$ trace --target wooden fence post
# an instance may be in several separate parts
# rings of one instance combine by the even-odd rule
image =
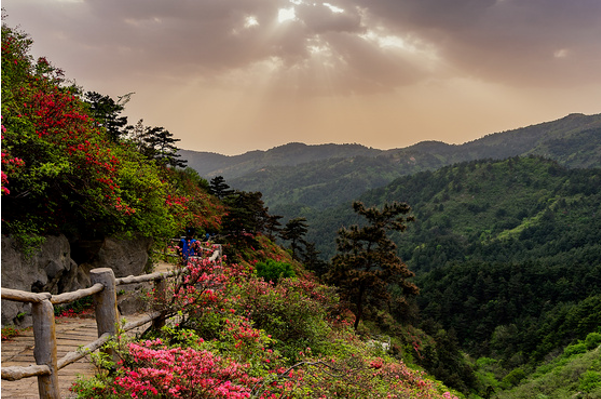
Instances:
[[[32,303],[32,309],[34,340],[35,344],[34,353],[35,360],[38,365],[47,365],[50,369],[50,375],[38,375],[38,386],[40,398],[60,399],[60,395],[58,381],[57,348],[54,308],[50,300],[46,299],[39,302]]]
[[[98,337],[100,337],[107,332],[112,336],[117,335],[117,326],[119,322],[119,315],[117,305],[115,278],[113,270],[109,268],[97,268],[90,271],[91,284],[100,283],[104,285],[104,289],[94,295],[94,300]],[[105,351],[115,362],[118,361],[113,350]]]
[[[166,296],[166,279],[162,276],[154,280],[154,299],[153,310],[161,312],[161,315],[152,321],[152,329],[159,329],[165,326],[166,322],[165,316]]]

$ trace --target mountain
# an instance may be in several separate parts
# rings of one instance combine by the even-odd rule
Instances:
[[[542,155],[570,168],[601,166],[601,115],[572,114],[558,120],[489,135],[461,145],[452,145],[435,141],[425,141],[403,149],[381,150],[369,148],[356,144],[342,144],[308,145],[300,143],[292,143],[265,151],[252,151],[241,155],[233,156],[181,150],[182,157],[202,176],[207,178],[222,175],[233,188],[247,191],[261,191],[266,204],[274,212],[287,217],[298,216],[299,212],[308,208],[329,208],[356,198],[366,190],[381,187],[398,177],[424,171],[437,169],[446,165],[479,159],[502,159],[515,156]]]
[[[533,155],[499,160],[479,160],[459,163],[399,178],[381,188],[370,190],[357,198],[365,204],[381,208],[384,203],[409,202],[415,219],[404,232],[391,234],[400,256],[416,275],[414,282],[421,289],[416,301],[422,323],[420,327],[433,336],[440,330],[452,332],[454,342],[474,359],[482,358],[482,362],[496,360],[501,369],[499,380],[509,381],[513,370],[526,371],[560,353],[565,346],[585,338],[592,333],[600,333],[601,317],[601,168],[569,169],[552,160]],[[336,232],[339,228],[361,223],[348,202],[332,209],[314,210],[308,217],[309,231],[305,240],[315,243],[325,260],[334,255]]]
[[[188,160],[188,166],[194,169],[202,176],[210,178],[220,175],[227,179],[242,176],[250,172],[255,172],[266,166],[294,166],[299,164],[308,163],[334,158],[349,158],[357,156],[374,156],[382,151],[373,149],[357,144],[333,144],[311,145],[295,142],[264,151],[257,150],[234,156],[230,156],[207,152],[200,152],[185,150],[180,150],[183,159]]]

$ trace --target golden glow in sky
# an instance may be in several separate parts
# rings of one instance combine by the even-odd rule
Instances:
[[[166,2],[159,0],[4,0],[2,4],[8,16],[3,22],[31,34],[35,56],[45,56],[81,87],[115,97],[135,91],[125,110],[132,125],[142,118],[146,126],[163,126],[180,139],[181,148],[230,154],[275,147],[293,141],[311,144],[354,142],[383,149],[404,147],[423,140],[438,140],[458,144],[496,132],[557,119],[574,112],[590,114],[601,112],[601,1],[579,0],[566,1],[478,0],[341,0],[324,2],[304,0]]]

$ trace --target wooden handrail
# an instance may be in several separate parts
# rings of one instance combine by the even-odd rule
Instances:
[[[46,292],[42,293],[35,293],[13,289],[5,288],[1,288],[0,295],[2,299],[13,300],[13,301],[34,303],[38,303],[46,299],[50,299],[52,296],[51,294]]]
[[[77,351],[70,352],[58,360],[57,364],[59,370],[65,367],[70,364],[75,362],[83,358],[88,354],[93,352],[98,349],[107,342],[111,338],[111,334],[105,333],[101,337],[87,345],[81,348]]]
[[[59,295],[53,295],[50,299],[51,303],[54,304],[69,303],[97,293],[103,290],[105,287],[101,284],[96,284],[91,287],[61,294]]]
[[[176,271],[162,272],[157,272],[150,274],[145,275],[137,276],[130,275],[126,277],[116,279],[116,285],[121,285],[139,283],[147,282],[169,277],[182,273],[181,269]]]
[[[19,380],[25,378],[43,375],[49,375],[51,372],[50,367],[46,365],[32,365],[27,367],[17,366],[2,367],[1,372],[1,378],[5,380],[14,381]]]
[[[146,275],[136,276],[128,276],[123,278],[115,279],[112,269],[94,269],[90,272],[91,280],[96,283],[90,287],[57,295],[53,295],[47,292],[35,293],[7,288],[0,288],[0,295],[2,299],[29,303],[33,304],[33,325],[35,343],[34,356],[38,364],[25,367],[14,366],[1,368],[1,379],[13,381],[25,378],[37,376],[40,397],[47,398],[59,398],[57,373],[61,369],[103,346],[110,338],[116,334],[116,326],[119,318],[116,301],[116,285],[139,283],[154,281],[156,291],[165,291],[165,279],[185,272],[186,268],[168,272],[158,272]],[[60,359],[55,356],[57,347],[53,305],[71,302],[94,294],[94,301],[96,308],[96,319],[99,338],[78,350],[67,354]],[[157,310],[136,321],[125,324],[122,330],[129,331],[151,321],[156,329],[165,323],[165,312]],[[221,264],[222,245],[216,245],[209,261]],[[155,296],[159,297],[164,296],[164,292],[155,292]]]

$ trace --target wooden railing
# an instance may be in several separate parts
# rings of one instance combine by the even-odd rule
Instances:
[[[1,287],[1,299],[32,303],[34,343],[34,357],[37,364],[26,367],[14,366],[1,368],[1,379],[12,381],[37,376],[40,398],[59,399],[58,371],[103,346],[112,336],[116,335],[119,318],[117,303],[116,287],[120,285],[149,282],[154,282],[154,294],[156,299],[165,297],[166,279],[182,273],[186,268],[168,272],[159,272],[133,277],[116,278],[111,268],[98,268],[90,271],[91,287],[57,295],[46,293],[34,293]],[[57,342],[54,311],[54,305],[72,302],[90,295],[94,295],[94,303],[98,335],[98,339],[73,352],[68,353],[60,359],[57,358]],[[157,308],[137,321],[125,324],[122,329],[128,331],[152,321],[152,328],[159,328],[165,325],[165,312]],[[222,247],[215,244],[215,249],[209,260],[221,264]]]

